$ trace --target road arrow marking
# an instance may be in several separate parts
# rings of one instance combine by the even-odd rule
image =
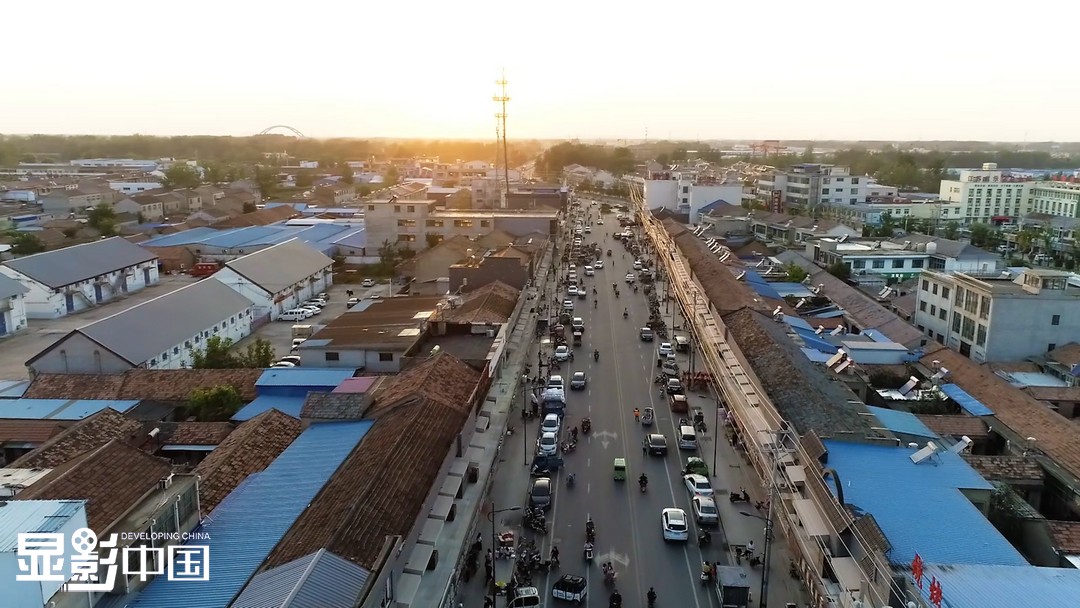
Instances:
[[[600,440],[602,447],[606,450],[608,447],[610,442],[617,440],[618,435],[614,432],[606,431],[599,431],[592,434]]]
[[[621,554],[613,550],[609,551],[596,557],[598,563],[602,564],[608,562],[612,562],[626,568],[628,567],[630,560],[628,554]]]

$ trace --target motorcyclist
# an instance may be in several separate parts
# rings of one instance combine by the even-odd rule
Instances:
[[[622,604],[622,598],[620,594],[617,589],[612,592],[609,598],[609,608],[621,608]]]
[[[624,318],[628,317],[628,308],[626,307],[624,307],[624,314],[623,312]]]
[[[594,360],[597,361],[598,361],[600,354],[598,350],[599,349],[594,349],[594,354],[593,352]]]
[[[557,546],[552,546],[550,554],[550,559],[554,564],[558,565],[560,560],[559,559],[559,551]]]
[[[651,586],[647,594],[647,601],[650,608],[655,604],[657,597],[656,593]]]
[[[648,483],[648,479],[646,474],[642,473],[640,477],[639,478],[639,485],[643,488],[647,487]]]
[[[597,308],[598,308],[598,299],[594,298],[594,309]]]

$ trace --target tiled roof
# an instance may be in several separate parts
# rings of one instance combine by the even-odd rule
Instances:
[[[369,397],[364,393],[345,393],[309,392],[300,413],[300,419],[325,420],[359,419],[363,417]]]
[[[220,445],[233,431],[236,427],[228,422],[212,422],[183,421],[179,422],[149,422],[145,424],[144,430],[148,432],[156,428],[160,431],[155,438],[156,442],[163,445],[191,445],[214,446]]]
[[[854,433],[859,436],[872,436],[877,434],[872,428],[866,407],[841,383],[833,382],[820,367],[810,362],[784,332],[785,324],[776,323],[750,308],[723,315],[723,320],[739,348],[783,418],[791,421],[798,432],[805,433],[812,429],[822,436],[835,436],[839,433]]]
[[[261,369],[186,369],[164,370],[133,369],[122,374],[99,375],[93,374],[38,374],[31,383],[24,397],[41,399],[148,399],[163,401],[186,401],[195,388],[227,384],[236,388],[245,402],[256,398],[255,383],[265,370]]]
[[[1080,343],[1071,342],[1048,352],[1046,356],[1050,359],[1058,363],[1067,367],[1080,363]]]
[[[1052,536],[1054,548],[1063,553],[1075,555],[1080,553],[1080,522],[1073,521],[1051,520],[1047,520],[1047,524],[1050,530]]]
[[[74,425],[76,421],[49,420],[0,419],[0,444],[9,443],[22,443],[39,444],[43,443],[63,430]]]
[[[1023,391],[1034,398],[1042,401],[1055,402],[1067,402],[1080,401],[1080,387],[1033,386],[1023,388]]]
[[[243,423],[231,434],[196,467],[195,473],[201,475],[200,487],[201,507],[204,513],[209,513],[251,473],[262,471],[282,453],[301,433],[301,424],[299,420],[275,410],[270,410]]]
[[[1037,440],[1036,448],[1075,476],[1080,476],[1080,428],[1066,423],[1066,419],[1029,395],[1010,385],[987,368],[979,365],[955,351],[943,347],[924,356],[920,361],[927,366],[931,366],[933,360],[939,360],[942,366],[949,370],[948,380],[991,409],[998,419],[1021,437],[1033,437]]]
[[[488,249],[494,249],[505,246],[511,243],[515,242],[515,237],[507,232],[496,229],[487,234],[477,237],[475,240],[477,244]]]
[[[921,414],[916,416],[931,430],[940,436],[959,438],[965,436],[975,439],[989,436],[989,431],[986,422],[978,417],[967,415],[929,415]]]
[[[1035,460],[1021,456],[999,455],[978,455],[964,454],[963,459],[985,478],[994,481],[1031,481],[1042,482],[1045,477],[1045,473]]]
[[[64,466],[57,468],[19,494],[17,498],[21,500],[46,500],[87,499],[87,516],[89,526],[100,534],[104,532],[170,473],[171,465],[168,460],[155,457],[115,439],[86,453]]]
[[[444,353],[401,373],[378,398],[367,415],[376,422],[356,451],[350,456],[269,557],[267,566],[278,566],[321,549],[326,549],[373,571],[387,536],[408,534],[454,440],[470,413],[470,399],[480,375],[460,361]]]
[[[769,305],[764,299],[759,297],[744,283],[739,282],[726,265],[720,262],[717,256],[709,251],[703,242],[685,229],[685,227],[671,220],[664,220],[664,227],[671,235],[679,249],[686,258],[693,275],[701,285],[712,305],[722,315],[746,307],[763,309]]]
[[[438,316],[441,320],[459,323],[506,323],[512,314],[520,295],[520,291],[500,281],[493,281],[469,293],[461,304],[455,308],[444,309]]]
[[[9,464],[9,468],[56,468],[89,450],[95,449],[113,440],[131,441],[139,438],[141,434],[142,424],[110,408],[107,408],[76,423],[40,446]]]

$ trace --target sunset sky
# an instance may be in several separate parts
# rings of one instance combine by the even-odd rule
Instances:
[[[510,83],[510,138],[678,138],[1080,140],[1080,79],[1074,77],[1076,52],[1073,31],[1080,5],[1040,0],[1008,5],[1009,13],[971,2],[701,2],[577,1],[456,3],[415,0],[410,2],[194,0],[179,3],[113,2],[14,2],[3,7],[5,62],[0,97],[0,133],[183,134],[249,135],[275,124],[289,124],[311,137],[487,138],[494,136],[494,82],[504,66]]]

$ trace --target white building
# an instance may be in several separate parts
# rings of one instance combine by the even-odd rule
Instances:
[[[157,369],[176,369],[190,367],[193,352],[204,349],[206,340],[215,336],[236,342],[249,335],[253,316],[253,303],[223,284],[212,279],[197,282],[140,304],[72,331],[28,361],[27,366],[32,374],[47,373],[110,374],[136,368]]]
[[[27,325],[27,319],[24,298],[29,289],[17,281],[0,273],[0,338],[23,330]]]
[[[823,266],[842,263],[849,267],[853,276],[877,275],[902,281],[918,276],[925,270],[934,270],[949,273],[962,272],[984,276],[998,274],[1003,269],[1001,257],[995,254],[962,242],[919,234],[910,234],[893,240],[850,239],[818,239],[807,244],[806,255]]]
[[[644,182],[645,203],[648,209],[666,208],[675,213],[688,215],[690,223],[699,223],[703,208],[718,201],[722,201],[731,205],[741,205],[744,189],[741,182],[729,182],[701,176],[694,170],[652,172]]]
[[[111,181],[107,183],[111,189],[116,190],[126,195],[136,194],[141,192],[160,189],[162,187],[161,183],[154,181]]]
[[[86,500],[13,500],[3,503],[5,525],[0,528],[0,543],[5,549],[0,555],[0,578],[7,582],[0,587],[0,606],[24,608],[43,608],[51,605],[50,600],[59,593],[65,583],[66,575],[58,581],[28,582],[15,580],[17,575],[26,573],[20,567],[20,561],[27,559],[17,554],[18,538],[20,533],[49,531],[61,534],[65,541],[61,546],[62,554],[56,558],[63,564],[63,573],[70,574],[70,560],[75,553],[70,541],[77,530],[88,527]]]
[[[75,159],[70,161],[71,166],[94,168],[103,168],[129,170],[136,170],[150,172],[157,170],[163,166],[161,162],[153,160],[142,160],[126,158],[95,158],[93,159]],[[173,159],[162,159],[167,162],[171,162]]]
[[[840,206],[864,204],[870,191],[871,177],[851,175],[848,167],[818,164],[800,164],[791,166],[788,170],[779,170],[763,174],[758,178],[756,199],[775,212],[783,212],[788,205],[793,205],[808,209],[820,206]],[[885,192],[890,188],[875,184],[876,191]]]
[[[1028,268],[1017,276],[1007,271],[994,278],[977,278],[964,274],[926,272],[920,280],[913,323],[929,336],[977,362],[998,361],[1022,361],[1052,351],[1060,345],[1080,341],[1080,316],[1076,312],[1080,306],[1080,286],[1065,272]]]
[[[942,180],[940,186],[940,195],[941,199],[962,204],[960,221],[967,223],[1001,224],[1014,222],[1027,213],[1025,209],[1029,188],[1034,184],[1026,178],[1015,178],[1006,172],[998,170],[996,163],[984,163],[982,170],[960,170],[959,180]]]
[[[1039,213],[1062,217],[1080,218],[1080,182],[1070,181],[1054,181],[1050,182],[1034,182],[1028,185],[1027,195],[1023,209],[1023,215],[1034,213]]]
[[[136,291],[157,283],[159,279],[156,255],[120,237],[113,237],[107,239],[9,260],[0,265],[0,273],[18,281],[29,290],[25,297],[26,315],[32,319],[52,319],[100,305],[124,294]]]
[[[333,283],[332,270],[334,260],[295,238],[228,262],[209,279],[222,282],[254,303],[256,318],[268,315],[270,320],[276,320],[281,313],[291,309],[328,288]]]

